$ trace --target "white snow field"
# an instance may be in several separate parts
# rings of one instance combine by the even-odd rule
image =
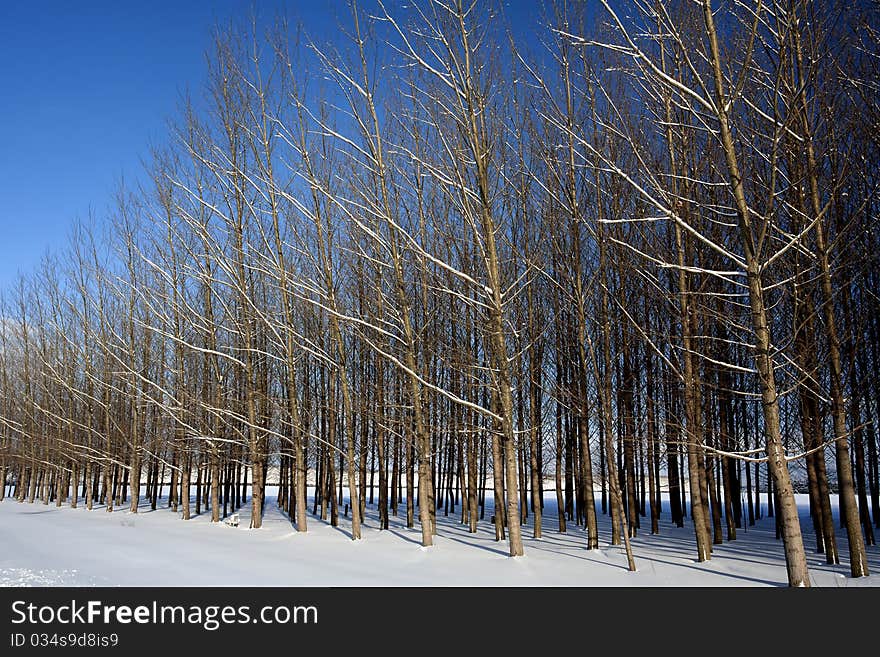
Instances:
[[[696,563],[692,527],[676,528],[664,512],[660,535],[649,535],[649,523],[632,542],[638,571],[628,573],[623,547],[610,546],[609,520],[600,514],[600,550],[585,550],[584,530],[570,522],[568,534],[557,533],[555,493],[546,496],[542,540],[532,539],[531,520],[523,529],[526,556],[514,559],[507,556],[507,543],[496,543],[488,506],[478,534],[471,534],[451,515],[438,514],[438,534],[433,548],[421,549],[419,526],[407,530],[404,517],[390,518],[390,530],[379,532],[375,507],[368,507],[362,541],[350,541],[348,518],[341,517],[338,529],[310,515],[308,532],[300,535],[276,506],[274,497],[267,499],[263,528],[249,530],[249,505],[242,508],[240,527],[210,523],[206,513],[185,522],[165,506],[153,511],[144,505],[136,515],[122,509],[109,513],[97,505],[93,510],[16,502],[8,497],[0,506],[0,586],[583,586],[784,586],[787,582],[781,541],[774,540],[774,518],[763,518],[755,526],[739,529],[737,541],[715,546],[711,561]],[[880,547],[868,547],[871,577],[854,579],[849,576],[846,532],[836,529],[842,564],[828,567],[816,548],[804,494],[799,503],[813,586],[880,586]]]

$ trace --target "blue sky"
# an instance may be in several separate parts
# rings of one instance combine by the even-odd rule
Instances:
[[[166,121],[173,116],[182,93],[191,88],[196,97],[205,75],[205,54],[214,24],[246,19],[255,6],[258,16],[268,21],[283,10],[294,24],[300,19],[308,32],[319,41],[334,35],[339,14],[347,24],[348,10],[342,0],[140,0],[83,0],[75,1],[0,0],[0,289],[9,289],[19,273],[32,271],[46,251],[64,248],[73,220],[105,216],[120,178],[131,185],[140,181],[141,161],[153,143],[162,143],[167,137]],[[510,23],[516,32],[539,19],[540,9],[531,0],[505,0]]]
[[[248,17],[253,3],[241,0],[57,1],[0,0],[0,289],[10,287],[20,271],[29,272],[47,249],[63,248],[72,222],[93,212],[100,217],[110,205],[115,184],[123,175],[127,182],[138,180],[141,158],[147,154],[150,144],[166,139],[166,121],[173,115],[181,93],[189,87],[196,91],[204,78],[206,50],[213,24]],[[282,7],[316,31],[335,23],[337,10],[332,0],[311,0],[307,3],[273,1],[256,3],[259,15],[269,19]]]

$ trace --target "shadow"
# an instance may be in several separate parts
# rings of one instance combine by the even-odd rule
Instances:
[[[397,530],[390,528],[382,531],[384,531],[407,542],[412,543],[420,547],[421,547],[421,541],[413,538],[403,533],[399,530]]]
[[[639,558],[643,562],[656,563],[660,563],[690,570],[708,573],[715,576],[756,583],[783,588],[787,586],[787,582],[783,582],[733,573],[714,570],[700,566],[699,563],[678,563],[661,559],[653,556],[643,555]],[[681,585],[691,587],[695,585],[689,582]],[[637,560],[637,568],[639,563]]]
[[[614,568],[629,572],[628,566],[592,557],[587,555],[601,553],[600,551],[592,550],[588,550],[582,547],[582,554],[575,554],[561,550],[551,548],[543,547],[539,545],[532,544],[527,547],[527,551],[538,551],[561,555],[566,558],[571,558],[598,564],[604,567]]]
[[[464,545],[499,555],[505,557],[510,557],[509,552],[501,550],[485,545],[483,545],[445,534],[438,533],[437,536],[444,539],[463,544]]]
[[[353,538],[353,534],[351,530],[347,530],[343,527],[338,525],[334,527],[332,525],[328,525],[335,531],[342,534],[350,540]]]

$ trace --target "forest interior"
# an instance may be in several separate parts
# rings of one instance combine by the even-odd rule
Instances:
[[[309,37],[309,25],[251,14],[213,31],[204,87],[183,96],[162,141],[145,154],[143,183],[118,185],[114,207],[71,225],[69,242],[0,294],[0,585],[105,585],[880,586],[880,458],[877,430],[880,395],[880,0],[554,0],[535,5],[529,24],[512,25],[501,2],[474,0],[350,1],[339,6],[339,34],[329,44]]]

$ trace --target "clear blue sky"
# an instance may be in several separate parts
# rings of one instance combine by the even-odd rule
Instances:
[[[205,77],[205,54],[214,24],[246,19],[255,6],[259,17],[268,21],[283,10],[294,24],[301,19],[308,33],[319,40],[333,37],[339,16],[348,17],[344,2],[331,0],[101,0],[0,0],[0,289],[9,289],[20,271],[31,272],[47,249],[57,250],[65,245],[72,221],[87,218],[90,211],[101,218],[111,205],[114,187],[123,176],[130,185],[140,181],[142,159],[151,145],[167,139],[166,119],[174,115],[181,93],[191,88],[196,94]],[[515,32],[536,20],[541,12],[531,0],[506,0],[507,14]]]
[[[331,0],[253,2],[242,0],[41,1],[33,0],[0,0],[0,289],[9,287],[20,271],[29,272],[47,250],[64,246],[72,220],[87,217],[91,208],[100,217],[110,205],[115,183],[124,175],[127,182],[138,180],[141,158],[147,154],[150,143],[166,139],[166,120],[173,115],[181,92],[189,88],[196,90],[204,79],[205,64],[204,53],[209,44],[211,28],[218,22],[247,18],[253,5],[260,16],[270,20],[281,7],[316,31],[335,24],[337,10]]]

